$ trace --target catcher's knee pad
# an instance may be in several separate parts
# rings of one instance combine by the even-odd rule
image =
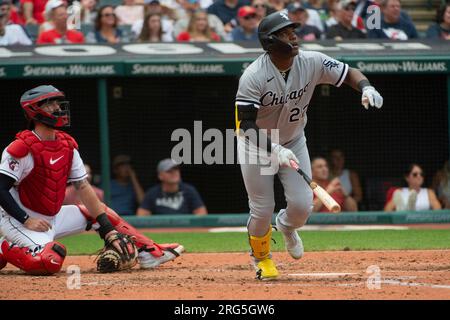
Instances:
[[[270,244],[272,233],[272,227],[270,224],[268,232],[264,235],[265,236],[259,237],[253,236],[249,234],[249,243],[252,250],[252,255],[258,260],[263,260],[269,257],[270,255]]]
[[[7,264],[6,258],[4,258],[2,253],[0,251],[0,270],[2,270]]]
[[[29,274],[38,275],[50,275],[59,272],[63,264],[66,254],[66,250],[64,246],[57,242],[51,242],[42,247],[37,247],[34,251],[27,247],[20,247],[3,240],[1,247],[4,258],[10,263]]]

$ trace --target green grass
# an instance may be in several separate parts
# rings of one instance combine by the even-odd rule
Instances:
[[[306,251],[349,250],[383,250],[406,249],[450,249],[450,230],[375,230],[371,231],[305,231],[300,233],[303,240]],[[176,242],[183,244],[188,252],[244,252],[249,249],[246,233],[190,233],[185,232],[181,233],[157,233],[151,235],[152,239],[159,243]],[[62,239],[61,243],[66,245],[70,255],[93,254],[102,247],[102,240],[95,234],[83,234]],[[273,251],[284,250],[283,240],[278,232],[274,232],[273,237],[277,243],[272,245]]]

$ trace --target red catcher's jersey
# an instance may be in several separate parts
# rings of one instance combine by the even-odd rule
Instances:
[[[49,216],[54,216],[60,211],[65,195],[66,184],[71,170],[74,148],[78,148],[76,141],[69,135],[61,131],[56,131],[56,139],[53,141],[41,141],[32,131],[26,130],[16,134],[16,140],[8,147],[7,151],[14,157],[21,158],[31,152],[34,163],[34,167],[28,176],[19,184],[18,189],[20,200],[24,206],[36,212]]]

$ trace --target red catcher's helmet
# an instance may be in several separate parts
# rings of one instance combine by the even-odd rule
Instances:
[[[44,124],[54,128],[59,127],[66,127],[70,126],[70,117],[69,102],[65,100],[65,94],[61,91],[51,85],[42,85],[27,91],[21,96],[20,103],[25,112],[27,119],[33,120]],[[43,110],[42,107],[46,104],[56,100],[58,103],[61,110],[50,113]]]

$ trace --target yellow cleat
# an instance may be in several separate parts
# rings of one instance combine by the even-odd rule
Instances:
[[[275,264],[270,258],[267,258],[257,263],[255,267],[257,271],[256,272],[256,278],[259,280],[275,280],[278,276],[279,274]]]

